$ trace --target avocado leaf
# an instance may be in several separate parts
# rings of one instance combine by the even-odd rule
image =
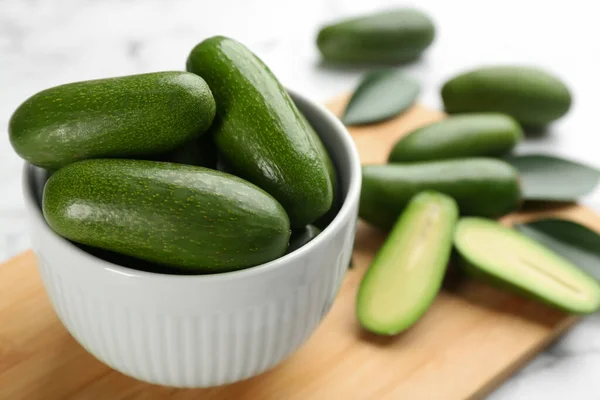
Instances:
[[[600,178],[600,171],[584,164],[553,156],[537,154],[507,156],[505,160],[518,170],[521,182],[522,196],[524,200],[570,202],[588,194],[594,190]]]
[[[412,106],[415,102],[420,93],[420,85],[417,81],[396,69],[388,69],[371,72],[365,75],[354,92],[347,106],[341,119],[344,124],[349,125],[369,124],[386,120],[398,115]]]

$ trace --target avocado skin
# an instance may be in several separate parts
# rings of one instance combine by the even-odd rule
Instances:
[[[445,83],[442,88],[441,93],[445,108],[448,113],[497,112],[508,114],[513,117],[526,128],[541,128],[563,116],[569,111],[571,103],[571,94],[567,86],[557,77],[544,70],[538,68],[519,66],[489,66],[470,71],[459,75]]]
[[[282,204],[288,214],[293,227],[304,227],[328,211],[332,204],[334,187],[330,173],[330,161],[317,135],[300,112],[284,88],[264,63],[242,44],[228,38],[218,36],[207,39],[199,44],[191,51],[187,63],[187,70],[203,77],[214,93],[218,111],[212,131],[220,153],[236,174],[264,189]]]
[[[417,59],[424,50],[432,43],[435,35],[435,27],[431,19],[421,11],[413,9],[397,9],[380,12],[327,25],[320,30],[317,39],[317,45],[322,55],[324,60],[334,63],[345,64],[355,64],[378,63],[387,64],[408,62]]]
[[[153,73],[70,83],[45,90],[34,95],[21,104],[13,114],[9,123],[9,134],[11,143],[17,153],[31,164],[49,169],[56,169],[81,159],[113,157],[133,157],[156,154],[173,149],[205,131],[210,127],[216,111],[214,99],[206,82],[197,76],[186,72],[159,72]]]
[[[198,273],[236,270],[268,262],[281,256],[287,248],[290,234],[289,221],[281,205],[261,189],[237,177],[207,168],[155,161],[115,159],[97,159],[77,162],[62,168],[52,175],[45,186],[42,203],[44,216],[50,227],[60,235],[75,242],[116,252],[151,262]]]
[[[457,115],[417,129],[400,139],[395,145],[389,157],[389,162],[409,162],[437,160],[470,157],[500,157],[510,152],[523,138],[523,132],[518,122],[508,115],[496,113],[477,113],[475,114]]]
[[[454,198],[458,204],[461,215],[480,216],[495,218],[509,213],[517,209],[522,201],[517,171],[510,165],[500,160],[485,158],[458,159],[404,164],[368,165],[362,168],[363,180],[359,210],[359,215],[362,219],[383,230],[391,228],[397,218],[413,196],[424,190],[434,190]]]

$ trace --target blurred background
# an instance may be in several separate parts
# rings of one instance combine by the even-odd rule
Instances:
[[[484,64],[524,64],[544,67],[564,79],[574,93],[574,106],[567,116],[551,126],[549,134],[541,139],[530,141],[519,148],[523,151],[542,150],[600,167],[598,113],[600,86],[600,28],[597,2],[588,0],[557,1],[515,0],[494,1],[460,0],[423,0],[411,3],[387,0],[313,0],[293,1],[271,0],[124,0],[0,0],[0,125],[5,132],[11,112],[29,96],[48,87],[73,81],[162,70],[182,70],[191,47],[206,37],[219,34],[233,37],[245,44],[266,62],[285,85],[322,102],[354,87],[364,69],[335,69],[321,65],[315,43],[316,31],[326,22],[370,11],[400,6],[416,6],[432,16],[437,28],[435,42],[418,62],[405,66],[408,72],[422,82],[421,102],[433,108],[441,108],[439,88],[446,79],[463,70]],[[600,320],[593,316],[493,395],[493,399],[600,399],[600,381],[596,376],[600,368]],[[13,153],[6,134],[0,134],[0,261],[29,248],[20,184],[21,160]],[[600,211],[600,194],[594,194],[583,201]]]

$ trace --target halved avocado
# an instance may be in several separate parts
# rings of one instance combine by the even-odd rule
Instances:
[[[535,241],[513,229],[508,228],[495,221],[482,218],[470,217],[460,219],[455,232],[454,243],[461,257],[461,264],[467,272],[501,286],[512,288],[518,292],[569,312],[581,314],[591,313],[600,308],[600,284],[572,263]]]
[[[432,303],[441,286],[451,251],[453,234],[458,215],[458,207],[452,198],[440,193],[428,191],[417,194],[411,201],[396,223],[384,244],[379,251],[362,281],[358,292],[357,303],[357,316],[362,326],[372,332],[384,335],[394,335],[410,327],[422,316]]]

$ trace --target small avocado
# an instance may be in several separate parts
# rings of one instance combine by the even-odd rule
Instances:
[[[494,112],[504,113],[512,116],[526,128],[541,128],[566,114],[571,106],[571,94],[568,87],[557,77],[544,70],[538,68],[519,66],[490,66],[477,69],[458,75],[444,84],[441,93],[445,109],[449,113]]]
[[[35,94],[18,107],[9,121],[9,135],[12,146],[19,155],[31,164],[49,169],[56,169],[79,160],[95,158],[144,158],[172,150],[207,131],[215,116],[216,108],[215,101],[207,83],[202,78],[187,72],[172,71],[127,76],[71,83],[51,88]]]
[[[441,121],[418,128],[402,138],[396,143],[389,157],[389,162],[409,162],[471,157],[500,157],[510,152],[523,138],[523,131],[518,122],[508,115],[496,113],[475,113],[463,115],[451,116]]]
[[[315,238],[321,233],[320,229],[312,225],[307,225],[305,228],[293,230],[290,239],[290,243],[288,248],[286,254],[288,254],[300,248]]]
[[[192,49],[186,64],[187,70],[203,77],[213,91],[218,111],[211,131],[220,153],[237,175],[255,184],[273,196],[285,208],[293,227],[303,227],[325,214],[331,207],[335,182],[332,182],[331,161],[317,134],[301,113],[285,89],[266,65],[258,57],[242,44],[230,38],[217,36],[206,39]]]
[[[389,229],[413,196],[422,191],[431,190],[441,192],[455,199],[462,215],[483,216],[492,218],[504,215],[517,209],[522,201],[517,171],[507,163],[501,160],[486,158],[466,158],[458,159],[401,164],[367,165],[362,168],[363,181],[359,209],[359,215],[362,219],[383,230]]]
[[[92,159],[70,164],[60,169],[48,179],[43,192],[42,210],[46,221],[55,232],[72,241],[194,273],[208,273],[230,271],[250,267],[273,260],[284,254],[288,246],[290,233],[289,219],[281,205],[270,195],[256,186],[237,177],[207,168],[166,162],[122,159]]]
[[[429,308],[440,289],[452,249],[452,238],[458,215],[458,209],[454,200],[446,195],[434,192],[422,192],[414,197],[395,224],[392,230],[367,271],[360,285],[357,298],[357,316],[362,326],[372,332],[384,335],[394,335],[412,326]]]
[[[317,45],[324,59],[329,62],[341,64],[403,63],[415,60],[433,41],[435,34],[435,27],[429,16],[419,10],[407,8],[388,10],[337,22],[326,26],[321,29],[317,38]]]
[[[600,308],[600,286],[596,280],[565,259],[533,240],[513,229],[508,228],[493,220],[472,217],[461,219],[457,225],[454,242],[460,256],[462,267],[473,276],[482,278],[499,286],[511,288],[518,292],[569,312],[580,314],[592,313]]]

